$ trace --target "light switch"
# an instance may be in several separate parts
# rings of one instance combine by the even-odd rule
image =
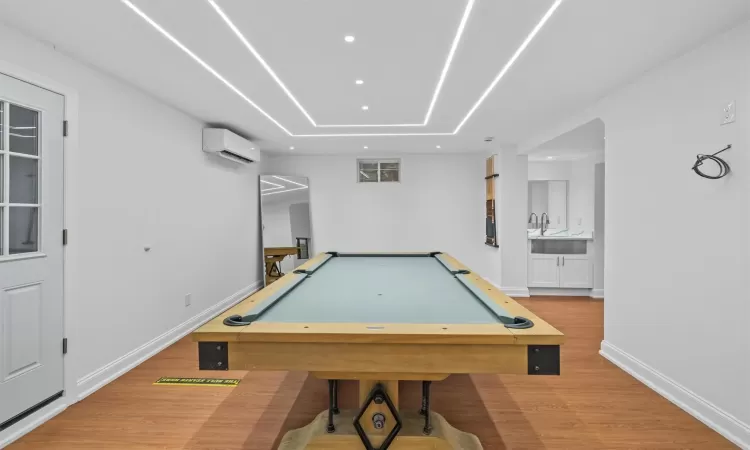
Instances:
[[[736,118],[736,101],[731,101],[724,107],[721,125],[724,125],[735,122]]]

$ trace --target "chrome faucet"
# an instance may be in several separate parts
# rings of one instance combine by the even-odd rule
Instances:
[[[537,217],[536,213],[532,212],[529,217],[528,222],[529,225],[532,224],[532,216],[534,216],[534,229],[538,228],[538,215]]]
[[[550,224],[549,217],[549,215],[545,212],[546,213],[542,213],[541,220],[541,224],[540,235],[544,236],[545,228],[545,224],[548,225]],[[545,219],[546,216],[546,221]]]

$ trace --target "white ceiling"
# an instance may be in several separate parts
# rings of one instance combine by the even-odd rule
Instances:
[[[574,160],[604,154],[605,144],[605,125],[603,121],[599,119],[595,119],[576,128],[560,135],[542,144],[528,153],[530,161],[562,160]]]
[[[348,0],[0,0],[1,21],[55,45],[57,49],[125,80],[205,122],[229,127],[258,141],[263,151],[295,153],[436,152],[478,151],[518,143],[571,112],[584,107],[653,66],[750,17],[750,0],[566,0],[552,13],[559,0],[380,0],[376,1]],[[511,67],[508,63],[544,17],[550,17]],[[153,26],[160,26],[184,47],[180,49]],[[184,48],[205,63],[213,73],[184,52]],[[355,35],[355,43],[344,43],[344,35]],[[493,145],[482,142],[485,136],[495,136]],[[364,85],[354,85],[355,78],[364,80]],[[382,126],[408,123],[417,126]]]

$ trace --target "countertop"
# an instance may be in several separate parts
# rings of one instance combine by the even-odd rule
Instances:
[[[539,228],[534,230],[528,230],[527,235],[528,239],[532,240],[535,239],[547,239],[570,240],[593,240],[593,232],[588,231],[575,231],[564,229],[551,229],[545,230],[545,235],[541,237]]]

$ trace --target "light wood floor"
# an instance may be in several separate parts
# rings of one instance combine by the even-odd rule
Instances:
[[[602,336],[603,302],[584,298],[534,298],[521,302],[565,333],[568,340],[562,351],[563,376],[557,377],[503,376],[492,375],[455,376],[433,386],[433,406],[455,427],[478,435],[487,450],[514,449],[728,449],[736,447],[599,356],[598,351]],[[305,425],[327,406],[326,383],[302,373],[242,372],[200,372],[196,369],[197,347],[188,340],[183,339],[10,446],[10,450],[47,449],[190,449],[255,450],[275,448],[285,431]],[[152,386],[152,382],[163,376],[213,376],[244,379],[237,388]],[[400,394],[402,407],[418,409],[420,386],[416,383],[403,383]],[[355,407],[356,385],[344,382],[341,387],[342,407]]]

